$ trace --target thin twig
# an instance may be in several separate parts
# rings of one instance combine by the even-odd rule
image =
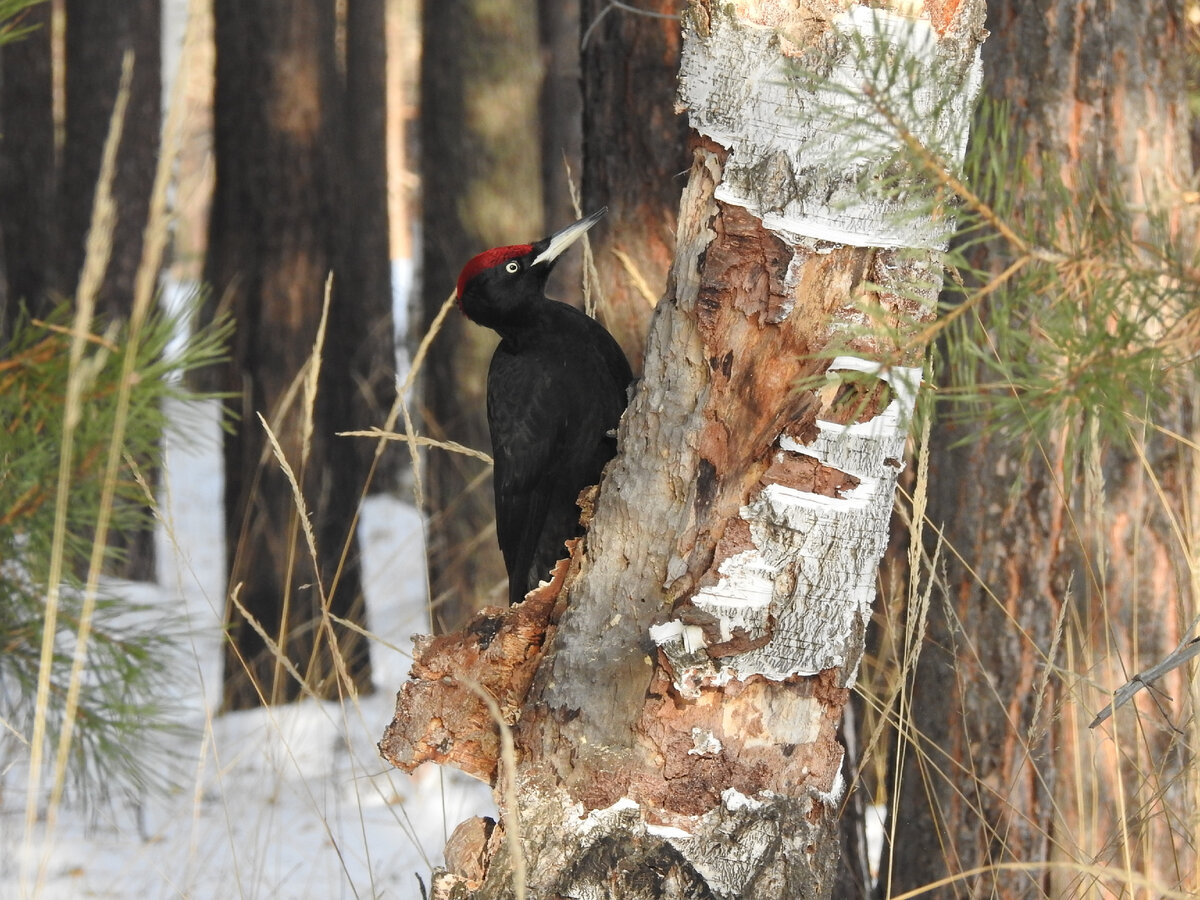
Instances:
[[[654,11],[642,9],[617,0],[609,0],[608,5],[598,13],[585,31],[580,44],[581,51],[586,49],[591,33],[605,16],[613,9],[629,12],[651,18],[675,20],[679,20],[680,16],[676,14],[661,13]]]
[[[489,465],[493,465],[493,460],[490,455],[482,451],[474,449],[453,441],[435,439],[421,435],[412,435],[405,432],[394,432],[375,427],[364,430],[338,432],[336,436],[361,437],[375,438],[382,441],[412,441],[418,446],[432,447],[456,453],[481,460]]]
[[[1089,725],[1089,729],[1094,729],[1112,715],[1119,708],[1127,703],[1141,690],[1148,687],[1159,678],[1182,665],[1200,654],[1200,637],[1195,637],[1179,646],[1158,663],[1134,675],[1114,693],[1112,701],[1102,709],[1098,713]]]
[[[501,745],[500,759],[505,775],[502,791],[505,807],[503,823],[511,861],[514,894],[517,900],[525,900],[526,894],[527,867],[523,847],[517,790],[516,750],[511,728],[505,719],[497,701],[483,686],[468,678],[463,677],[459,680],[484,702],[499,731]]]
[[[652,309],[657,305],[658,300],[648,283],[631,258],[619,248],[613,247],[611,251],[625,269],[638,291]]]

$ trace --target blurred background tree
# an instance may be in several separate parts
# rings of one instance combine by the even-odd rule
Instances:
[[[619,339],[635,371],[640,371],[642,346],[650,312],[662,292],[672,256],[678,201],[687,167],[686,122],[673,111],[680,45],[679,0],[655,0],[640,12],[599,2],[485,3],[442,3],[429,0],[423,5],[421,91],[422,277],[421,304],[425,329],[435,319],[466,260],[488,247],[532,241],[603,205],[610,213],[591,235],[593,272],[584,288],[584,254],[571,254],[554,272],[549,295],[583,307],[586,296],[594,313]],[[491,473],[472,458],[434,451],[428,457],[426,502],[432,603],[436,627],[452,628],[485,602],[499,602],[506,581],[495,540]],[[435,341],[425,371],[422,414],[432,436],[487,450],[484,384],[495,337],[452,314]]]
[[[461,267],[472,256],[488,247],[534,241],[542,236],[543,224],[538,106],[542,72],[537,5],[519,0],[425,0],[421,6],[421,50],[419,144],[421,189],[421,257],[418,326],[410,340],[419,342],[453,290]],[[424,485],[432,614],[435,628],[454,628],[507,584],[495,536],[491,470],[470,457],[433,450],[428,454]],[[471,325],[455,312],[449,316],[431,347],[422,380],[420,414],[428,436],[488,450],[484,378],[496,339],[490,331]]]
[[[303,2],[218,0],[214,4],[216,60],[214,115],[216,178],[205,274],[219,301],[236,322],[233,358],[220,382],[238,426],[227,434],[225,449],[226,547],[229,569],[231,631],[225,659],[225,701],[228,709],[291,699],[308,690],[323,697],[370,688],[369,652],[361,632],[331,619],[331,615],[362,627],[366,624],[355,523],[370,468],[370,447],[337,435],[380,419],[380,406],[389,405],[394,375],[382,118],[378,109],[384,92],[382,7],[377,0],[307,0]],[[260,414],[272,432],[308,506],[302,515],[281,461],[273,457]],[[307,546],[301,519],[313,524],[315,555]],[[303,677],[303,685],[290,675],[280,652]]]

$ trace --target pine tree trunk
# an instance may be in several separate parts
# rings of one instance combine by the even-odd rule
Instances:
[[[162,0],[66,0],[66,116],[59,203],[60,225],[62,229],[60,287],[68,296],[75,293],[90,225],[104,143],[109,133],[125,52],[134,54],[129,98],[111,191],[117,211],[108,264],[96,301],[97,311],[106,318],[127,318],[132,310],[135,278],[142,261],[143,239],[161,142],[162,104]],[[113,573],[134,580],[156,580],[156,550],[153,524],[134,532],[112,532],[108,544],[123,554]],[[158,472],[144,460],[138,460],[151,492],[158,487]],[[146,522],[153,523],[153,511],[145,507]]]
[[[41,3],[25,11],[22,22],[36,29],[21,39],[0,48],[0,234],[4,280],[0,300],[0,344],[7,339],[23,304],[34,316],[44,316],[53,304],[46,293],[52,281],[51,266],[55,236],[55,193],[56,175],[51,63],[51,4]]]
[[[537,112],[540,76],[536,6],[521,0],[465,0],[453,3],[425,0],[422,10],[421,131],[422,232],[421,338],[452,290],[463,264],[475,254],[491,247],[535,240],[543,236]],[[434,621],[439,628],[455,627],[507,583],[493,529],[494,511],[490,472],[474,459],[433,449],[426,470],[427,546]],[[488,450],[484,395],[486,371],[496,341],[489,331],[467,325],[457,313],[450,315],[432,346],[424,370],[422,415],[428,435]]]
[[[933,605],[914,695],[915,748],[909,750],[901,788],[891,890],[901,892],[977,867],[1007,863],[1035,864],[1029,873],[986,873],[927,896],[1078,897],[1097,889],[1088,871],[1098,865],[1142,873],[1159,889],[1195,890],[1194,797],[1188,797],[1173,734],[1162,719],[1187,720],[1187,690],[1179,672],[1142,698],[1151,727],[1134,740],[1135,722],[1119,713],[1121,773],[1111,739],[1086,727],[1112,689],[1174,648],[1195,611],[1194,587],[1169,516],[1190,523],[1191,450],[1158,436],[1147,444],[1149,469],[1168,490],[1158,497],[1142,462],[1110,453],[1097,461],[1072,459],[1081,421],[1032,453],[991,434],[954,447],[961,434],[946,428],[931,463],[936,478],[929,502],[930,520],[943,524],[949,546],[946,597]],[[1062,178],[1083,206],[1096,194],[1114,193],[1136,208],[1177,197],[1192,174],[1183,81],[1184,39],[1182,3],[1081,4],[1059,0],[992,2],[985,56],[991,94],[1008,102],[1014,139],[1023,138],[1031,171]],[[1186,437],[1194,434],[1190,397],[1179,396],[1162,425]],[[1038,210],[1041,183],[1019,184],[1021,206]],[[1193,214],[1176,209],[1176,232],[1196,228]],[[1077,865],[1080,871],[1036,869],[1042,860]],[[998,272],[1012,261],[993,251],[987,267]],[[1120,804],[1137,821],[1120,822]]]
[[[528,897],[828,898],[838,866],[837,809],[845,787],[836,727],[858,667],[924,348],[871,335],[839,343],[862,302],[910,336],[934,315],[945,226],[923,216],[900,236],[891,226],[893,212],[860,195],[857,175],[847,168],[786,168],[832,142],[849,151],[854,141],[794,74],[793,61],[808,47],[821,70],[863,76],[857,49],[886,53],[890,40],[920,46],[933,97],[947,101],[942,122],[909,123],[919,129],[964,129],[977,77],[982,3],[947,8],[935,27],[860,7],[828,21],[803,11],[764,13],[758,3],[694,2],[686,13],[680,95],[695,132],[691,173],[682,197],[674,266],[650,325],[644,373],[620,428],[618,456],[605,473],[585,540],[551,585],[509,610],[489,609],[461,632],[419,641],[414,668],[380,750],[403,769],[434,758],[495,782],[505,822],[494,828],[470,822],[452,837],[435,896],[515,897],[523,880]],[[502,751],[492,714],[511,725],[512,752]],[[852,121],[871,110],[845,107]]]
[[[583,175],[582,148],[582,101],[580,59],[580,0],[538,0],[538,21],[543,70],[539,106],[541,179],[543,200],[543,219],[549,231],[576,220],[567,170],[568,166],[577,192]],[[563,297],[573,297],[582,281],[582,255],[572,253],[560,258],[551,277],[553,283],[572,286],[572,291]]]
[[[22,22],[39,26],[35,32],[4,48],[3,94],[4,162],[0,169],[0,227],[5,236],[8,294],[0,327],[1,340],[23,301],[33,316],[45,317],[58,297],[74,296],[91,223],[103,148],[109,133],[126,52],[134,55],[127,115],[122,123],[114,178],[109,186],[116,208],[116,223],[108,235],[107,267],[95,301],[102,319],[127,318],[132,307],[135,275],[142,259],[143,237],[159,152],[162,101],[160,0],[69,0],[65,4],[65,116],[61,154],[56,147],[53,100],[51,3],[32,7]],[[109,544],[125,554],[115,573],[131,579],[154,580],[155,552],[153,528],[111,534]],[[146,460],[137,460],[152,488],[158,479]]]
[[[110,258],[97,300],[97,310],[110,317],[127,317],[132,305],[134,279],[142,258],[142,241],[159,152],[162,102],[161,0],[66,0],[66,118],[60,191],[62,267],[60,290],[73,295],[81,271],[104,143],[108,135],[125,53],[134,53],[129,102],[112,189],[117,209],[117,223],[111,234]]]
[[[295,698],[302,690],[237,608],[239,603],[279,645],[318,696],[370,685],[370,666],[365,640],[328,620],[324,611],[361,623],[364,617],[355,551],[344,569],[339,563],[365,476],[362,453],[334,432],[344,427],[358,375],[352,341],[339,331],[355,319],[357,299],[334,289],[314,411],[306,410],[303,376],[312,359],[329,272],[338,286],[335,228],[343,136],[334,41],[334,0],[255,2],[219,0],[214,4],[216,46],[215,147],[217,174],[206,277],[237,321],[232,362],[224,373],[238,427],[225,438],[226,537],[231,599],[227,617],[232,629],[225,656],[225,706],[235,708]],[[299,482],[319,541],[315,563],[308,550],[289,480],[269,450],[259,414],[268,422]],[[305,421],[314,415],[310,435]]]
[[[354,377],[340,380],[343,395],[330,410],[331,423],[342,432],[384,422],[395,398],[395,338],[392,305],[386,140],[387,88],[387,54],[384,0],[347,0],[345,24],[343,164],[340,168],[342,183],[339,208],[341,223],[335,234],[339,277],[333,289],[340,300],[333,308],[340,316],[333,320],[330,338],[342,342],[337,357],[349,360]],[[382,491],[394,486],[400,450],[395,446],[378,464],[370,489]],[[370,466],[375,449],[371,441],[359,441],[357,447],[365,466]],[[345,485],[348,491],[361,491],[362,483]]]
[[[610,208],[605,229],[592,241],[601,300],[597,315],[621,345],[638,375],[651,311],[663,293],[673,253],[679,198],[689,161],[686,149],[687,122],[673,109],[682,36],[677,17],[683,6],[681,0],[656,0],[637,4],[647,15],[611,7],[605,0],[583,0],[582,26],[588,42],[582,54],[583,94],[583,204],[585,212],[606,205]]]

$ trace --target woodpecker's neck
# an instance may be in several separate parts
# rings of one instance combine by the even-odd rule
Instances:
[[[509,310],[506,315],[494,317],[491,321],[477,321],[495,331],[506,341],[519,347],[538,342],[547,330],[552,328],[549,319],[557,302],[542,295],[528,299],[518,307]]]

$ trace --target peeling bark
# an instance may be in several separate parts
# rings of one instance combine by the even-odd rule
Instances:
[[[532,592],[524,602],[509,608],[488,607],[476,614],[461,630],[433,637],[417,635],[410,679],[397,694],[397,714],[378,745],[382,756],[397,767],[409,773],[426,761],[452,765],[490,784],[495,782],[500,746],[497,723],[490,712],[484,695],[496,701],[504,725],[513,725],[519,714],[546,642],[553,634],[552,621],[556,602],[569,569],[569,559],[558,562],[551,582]]]
[[[496,785],[506,822],[488,834],[475,823],[467,831],[487,843],[485,873],[447,870],[436,882],[450,897],[514,897],[512,847],[495,833],[518,822],[528,897],[809,898],[830,895],[838,862],[836,815],[844,787],[837,725],[856,672],[924,348],[885,341],[877,331],[850,338],[864,305],[906,334],[932,317],[940,279],[937,240],[898,249],[889,231],[843,228],[837,240],[788,209],[820,207],[812,179],[780,178],[750,200],[731,189],[730,173],[748,165],[743,131],[755,129],[761,149],[781,166],[796,163],[791,111],[813,118],[820,110],[799,79],[786,79],[782,96],[771,79],[788,70],[782,57],[802,50],[836,65],[868,43],[834,39],[831,30],[862,28],[859,13],[835,14],[822,4],[694,2],[686,13],[682,98],[697,136],[680,210],[675,263],[650,325],[643,374],[620,427],[618,455],[605,472],[587,538],[578,546],[513,733],[517,751],[514,784],[501,768]],[[981,2],[967,2],[934,39],[938,86],[966,110],[976,83]],[[931,35],[930,24],[879,12],[891,35]],[[821,186],[848,190],[856,172],[823,172]],[[463,633],[460,663],[475,665],[477,640]],[[688,90],[693,79],[724,86],[703,96]],[[421,717],[406,707],[403,691],[396,719]],[[520,617],[529,600],[502,615],[506,621]],[[705,97],[720,97],[723,108],[707,108]],[[786,23],[771,16],[795,6]],[[724,129],[705,127],[720,112]],[[782,30],[803,21],[807,32]],[[511,788],[518,808],[504,806]]]

